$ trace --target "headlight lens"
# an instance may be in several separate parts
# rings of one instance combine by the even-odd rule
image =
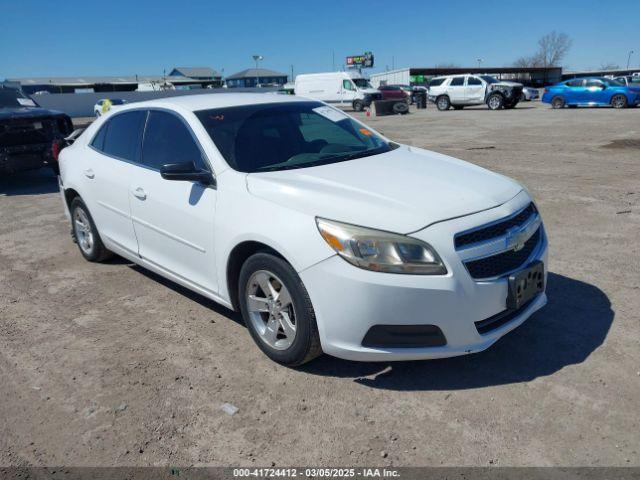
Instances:
[[[448,272],[442,261],[433,248],[424,242],[407,236],[380,231],[329,220],[317,218],[317,226],[323,238],[340,256],[352,264],[364,269],[389,273],[417,274],[426,275],[443,275]]]

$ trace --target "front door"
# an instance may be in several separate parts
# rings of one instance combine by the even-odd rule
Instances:
[[[151,110],[147,119],[142,148],[141,166],[137,168],[131,183],[130,194],[132,219],[139,246],[139,255],[158,268],[209,292],[214,293],[218,291],[215,264],[213,235],[216,203],[216,189],[193,181],[164,180],[160,174],[161,165],[173,163],[192,162],[201,168],[210,169],[195,137],[181,117],[165,111]]]
[[[341,94],[342,98],[342,102],[347,103],[351,103],[356,97],[357,91],[355,85],[352,81],[348,79],[344,79],[342,82],[342,90]]]

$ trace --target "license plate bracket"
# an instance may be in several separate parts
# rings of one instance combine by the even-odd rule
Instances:
[[[542,261],[535,261],[523,269],[510,275],[508,279],[508,292],[506,304],[507,309],[512,310],[516,310],[520,308],[544,290],[544,265]]]

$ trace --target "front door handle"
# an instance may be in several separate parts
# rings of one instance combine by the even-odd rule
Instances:
[[[141,200],[145,200],[147,197],[147,195],[145,191],[140,187],[138,187],[132,192],[135,197]]]
[[[93,170],[92,169],[91,169],[84,170],[84,174],[87,178],[92,179],[95,177],[95,174]]]

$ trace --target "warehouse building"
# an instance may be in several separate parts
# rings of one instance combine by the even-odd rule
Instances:
[[[260,68],[250,68],[227,77],[225,80],[226,86],[230,88],[248,88],[270,86],[282,86],[286,83],[288,78],[287,74],[282,73],[271,70]]]
[[[373,86],[377,88],[381,85],[401,84],[419,86],[426,86],[431,78],[439,76],[471,73],[476,74],[487,74],[492,75],[499,79],[519,82],[529,86],[540,87],[559,82],[562,77],[562,67],[535,67],[527,68],[505,67],[500,68],[476,67],[474,68],[406,68],[371,74],[370,79]]]
[[[98,92],[119,92],[134,91],[138,89],[140,85],[165,85],[170,84],[178,89],[217,87],[222,87],[222,77],[212,69],[200,67],[201,68],[175,67],[168,76],[144,76],[140,75],[126,76],[114,76],[50,77],[9,78],[7,80],[19,85],[26,94],[44,93],[75,93]],[[196,75],[195,77],[187,76],[187,72]]]
[[[568,79],[584,77],[601,77],[608,76],[619,77],[631,75],[640,72],[640,68],[633,68],[629,69],[611,69],[605,70],[601,69],[595,70],[573,71],[567,71],[562,74],[562,80]]]

